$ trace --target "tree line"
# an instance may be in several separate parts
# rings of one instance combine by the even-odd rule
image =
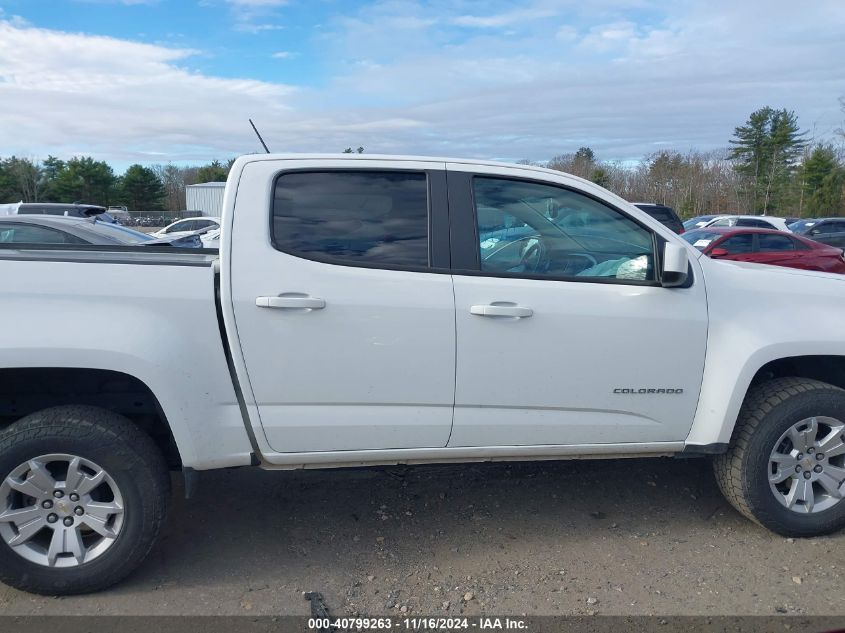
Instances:
[[[829,142],[814,142],[800,129],[795,112],[765,107],[752,113],[745,124],[736,127],[728,148],[716,151],[660,151],[646,156],[634,166],[599,161],[591,148],[583,147],[574,152],[553,157],[545,166],[588,179],[616,193],[629,201],[656,202],[672,206],[684,217],[720,213],[776,214],[782,216],[813,217],[845,215],[845,151]],[[845,130],[838,130],[839,135],[845,138]],[[845,98],[841,107],[845,114]]]
[[[658,151],[632,164],[601,160],[590,147],[582,147],[571,153],[560,154],[543,163],[524,161],[584,177],[631,201],[656,202],[674,207],[683,217],[719,213],[777,214],[783,216],[810,217],[845,215],[845,150],[828,142],[816,142],[801,131],[795,112],[766,106],[752,113],[744,124],[737,126],[727,148],[716,151]],[[107,163],[88,157],[75,157],[65,161],[52,156],[40,162],[14,156],[0,161],[0,202],[85,202],[106,205],[125,205],[131,210],[185,210],[185,186],[201,182],[225,181],[233,161],[215,161],[199,167],[185,167],[172,164],[132,165],[119,177]],[[344,153],[363,153],[364,147],[349,148]],[[839,135],[845,138],[845,130],[838,130]],[[841,108],[845,114],[845,98]]]
[[[90,157],[74,157],[65,161],[50,155],[42,162],[13,156],[0,161],[0,203],[13,202],[48,202],[71,203],[78,202],[104,205],[126,206],[129,210],[160,211],[177,211],[186,209],[185,189],[187,185],[205,182],[226,181],[233,159],[223,164],[217,160],[202,166],[184,167],[171,164],[160,164],[145,166],[138,164],[131,165],[122,175],[116,175],[112,167],[105,161],[98,161]]]

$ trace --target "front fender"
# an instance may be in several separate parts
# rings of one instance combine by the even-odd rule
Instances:
[[[778,267],[714,260],[703,257],[701,263],[708,294],[709,326],[705,368],[697,411],[686,442],[690,446],[729,442],[743,401],[754,376],[767,363],[785,358],[813,355],[845,355],[845,331],[841,324],[841,315],[845,309],[845,276]]]

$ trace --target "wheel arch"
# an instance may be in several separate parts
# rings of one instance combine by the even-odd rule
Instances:
[[[750,390],[762,383],[779,378],[790,377],[813,379],[845,389],[845,354],[812,353],[808,354],[791,354],[775,348],[766,348],[751,356],[743,367],[735,372],[724,370],[719,378],[705,379],[700,398],[697,413],[686,442],[687,449],[691,452],[717,453],[726,451],[739,416],[740,409]],[[814,345],[814,351],[825,351]]]
[[[124,416],[150,435],[172,469],[179,469],[182,465],[182,454],[167,416],[154,392],[143,380],[126,373],[109,369],[76,367],[21,367],[17,368],[0,368],[0,428],[4,428],[27,415],[50,407],[66,405],[87,405],[105,409]]]
[[[751,380],[748,390],[763,382],[782,377],[795,377],[815,379],[845,389],[845,356],[837,355],[804,355],[779,358],[768,362],[759,368]]]

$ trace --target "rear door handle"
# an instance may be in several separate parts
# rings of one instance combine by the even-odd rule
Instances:
[[[531,317],[534,311],[529,307],[520,306],[515,304],[502,302],[493,302],[495,303],[484,305],[472,305],[469,312],[474,315],[490,317],[500,317],[523,318]]]
[[[279,309],[311,309],[313,310],[325,308],[326,304],[324,299],[307,296],[297,295],[283,295],[279,296],[265,296],[256,298],[256,307]]]

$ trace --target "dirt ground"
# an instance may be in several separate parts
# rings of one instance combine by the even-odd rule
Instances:
[[[185,501],[177,478],[173,507],[161,542],[140,569],[114,588],[95,595],[60,598],[38,597],[0,586],[0,614],[309,614],[303,591],[321,591],[332,614],[512,614],[516,615],[675,614],[845,615],[845,534],[806,540],[781,538],[740,517],[720,496],[706,460],[654,459],[484,464],[296,472],[269,472],[247,469],[202,473],[195,498]]]

